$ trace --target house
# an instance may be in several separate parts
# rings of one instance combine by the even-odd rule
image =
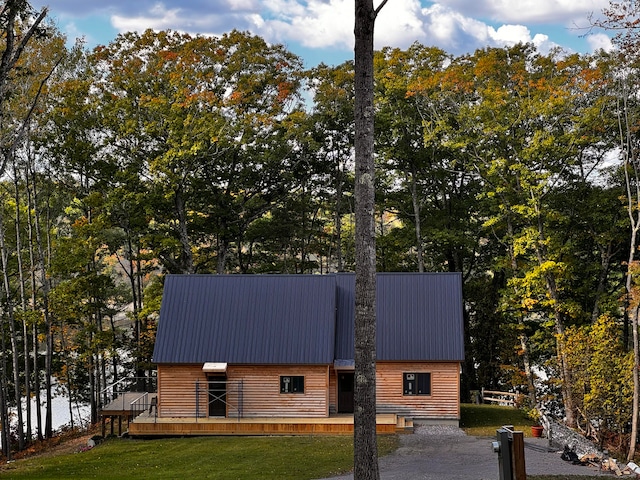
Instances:
[[[157,418],[235,419],[266,418],[292,418],[321,419],[353,413],[355,274],[327,275],[170,275],[166,277],[153,360],[157,365]],[[457,274],[379,273],[377,277],[377,406],[379,414],[392,414],[428,422],[457,424],[459,420],[460,370],[464,355],[461,276]]]

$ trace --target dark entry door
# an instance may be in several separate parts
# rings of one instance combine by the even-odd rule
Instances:
[[[208,406],[209,404],[208,412],[210,417],[226,417],[226,376],[210,376],[208,379]]]
[[[354,413],[354,372],[338,372],[338,413]]]

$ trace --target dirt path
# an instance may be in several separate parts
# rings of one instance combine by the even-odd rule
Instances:
[[[70,432],[56,437],[47,441],[37,442],[29,448],[21,452],[15,453],[13,461],[18,461],[28,458],[44,456],[52,456],[70,453],[76,453],[81,451],[87,447],[89,439],[98,433],[97,430],[88,432]],[[0,471],[4,470],[8,464],[5,460],[0,463]]]

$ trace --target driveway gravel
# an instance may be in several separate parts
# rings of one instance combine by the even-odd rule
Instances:
[[[380,459],[381,480],[495,480],[499,479],[498,464],[498,455],[493,452],[491,443],[496,439],[492,437],[479,437],[467,436],[460,428],[437,426],[417,426],[413,434],[400,435],[400,446],[397,451]],[[525,438],[525,457],[526,471],[528,475],[538,475],[613,476],[610,472],[602,472],[593,467],[572,464],[561,459],[561,450],[549,446],[548,440],[543,438]],[[332,480],[353,480],[353,474],[330,478]]]

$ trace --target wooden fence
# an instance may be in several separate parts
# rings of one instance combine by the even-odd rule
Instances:
[[[521,394],[515,393],[498,391],[486,390],[482,388],[480,395],[481,403],[493,403],[504,406],[510,406],[515,407],[517,398]]]

